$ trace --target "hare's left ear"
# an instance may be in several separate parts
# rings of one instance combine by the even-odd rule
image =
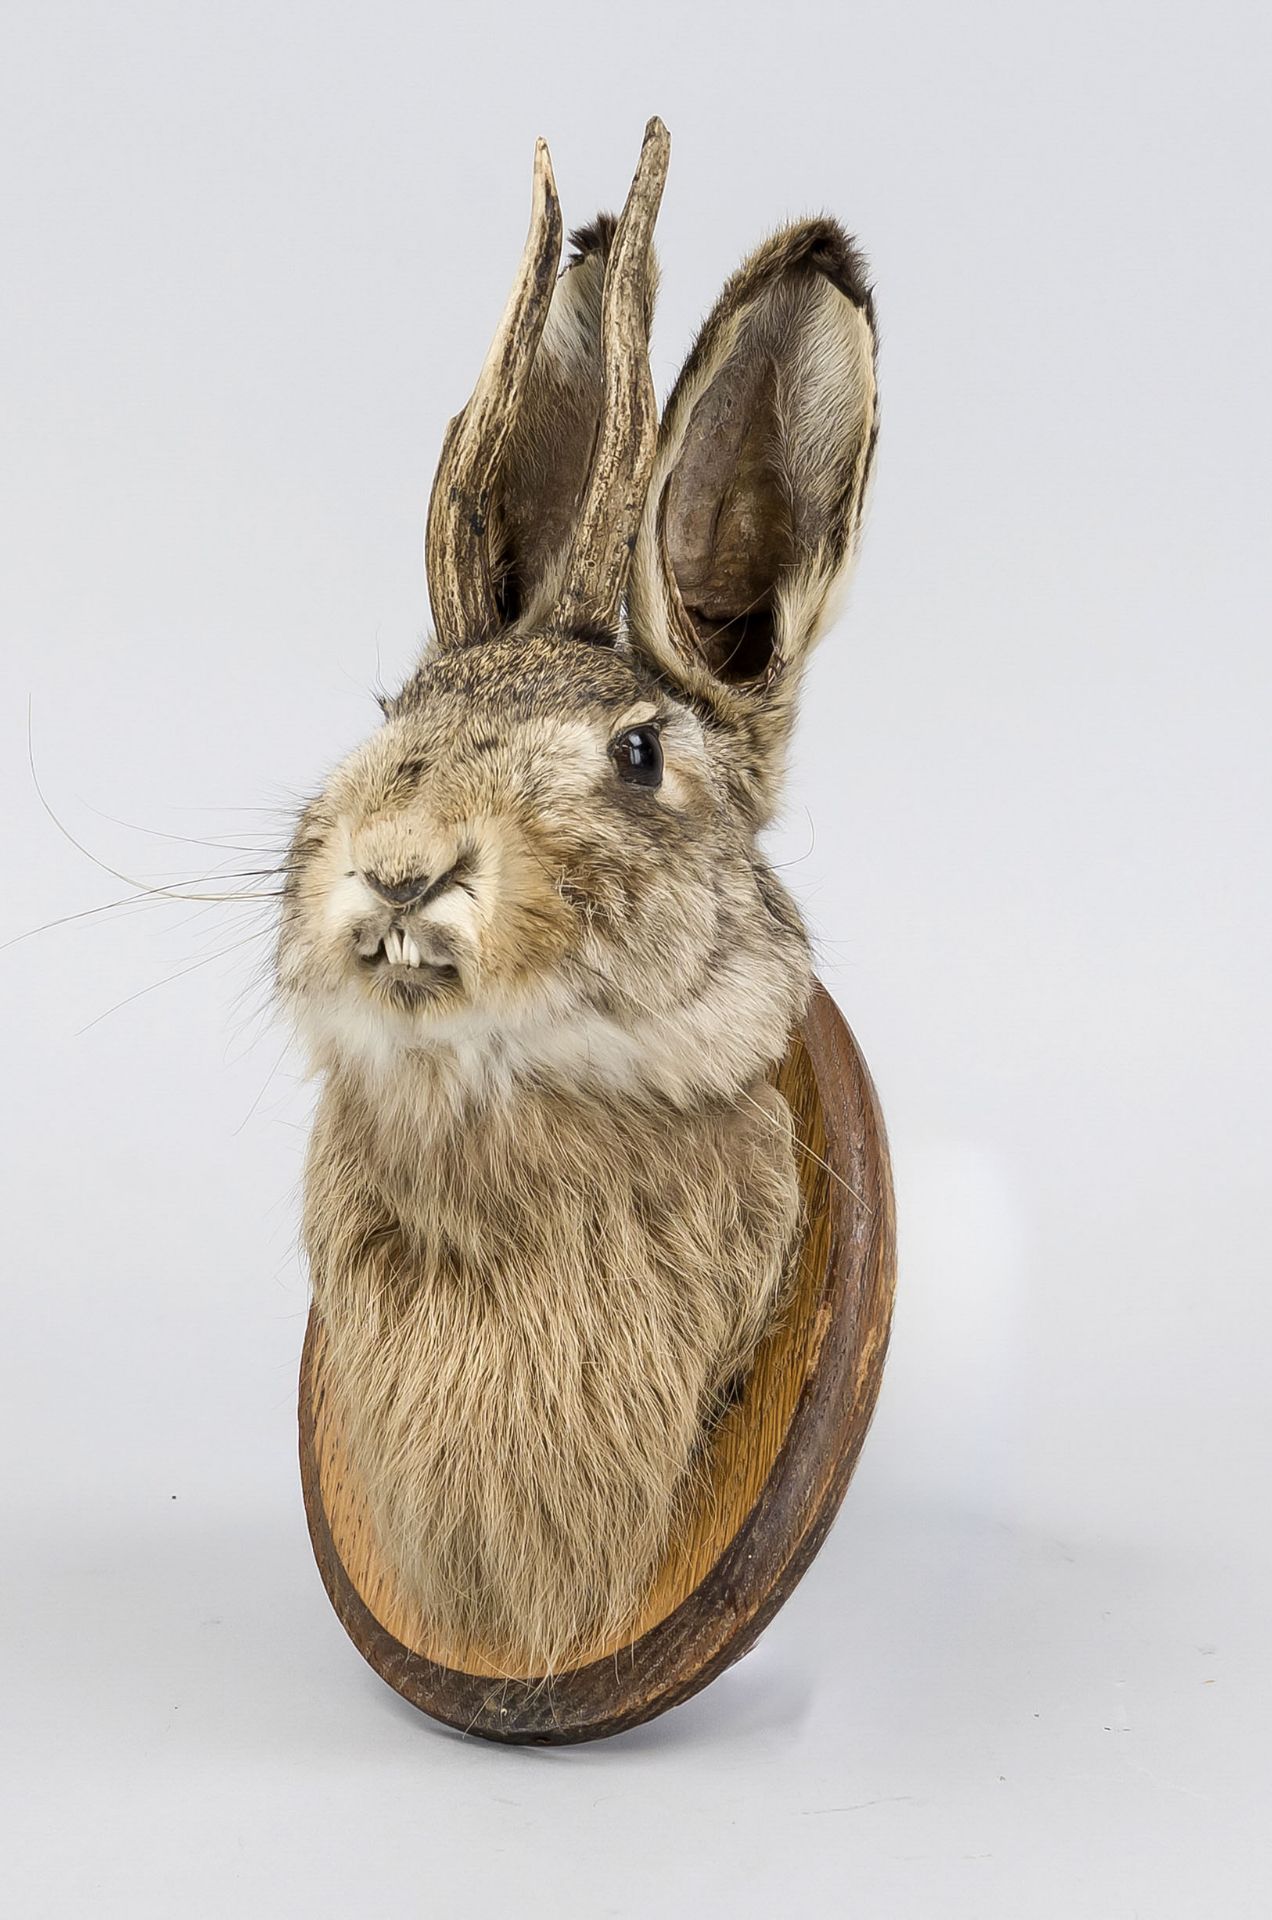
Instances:
[[[802,666],[832,610],[834,591],[846,579],[857,542],[877,430],[873,304],[863,259],[836,223],[823,218],[792,226],[763,245],[729,282],[696,343],[667,405],[630,580],[629,607],[631,644],[690,699],[738,735],[737,780],[741,796],[758,819],[768,817],[780,779]]]

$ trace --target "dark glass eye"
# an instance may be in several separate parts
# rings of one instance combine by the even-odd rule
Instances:
[[[632,784],[653,788],[661,784],[663,772],[663,753],[658,732],[655,727],[647,725],[625,731],[612,742],[610,750],[621,778]]]

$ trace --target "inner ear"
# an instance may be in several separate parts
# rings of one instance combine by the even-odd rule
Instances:
[[[601,345],[604,277],[617,222],[603,213],[590,225],[571,234],[572,258],[559,278],[492,491],[487,526],[491,572],[499,619],[504,628],[535,617],[536,608],[550,606],[555,592],[555,570],[568,550],[594,454],[604,397]]]
[[[683,451],[667,488],[664,521],[665,554],[687,614],[697,632],[703,657],[715,675],[728,682],[750,682],[764,677],[774,649],[776,589],[796,553],[789,491],[782,478],[779,454],[778,369],[771,352],[751,350],[720,371],[693,408],[685,434]]]
[[[494,577],[500,613],[506,625],[513,624],[528,612],[534,594],[548,575],[554,558],[568,545],[593,455],[602,403],[599,369],[579,355],[577,365],[560,367],[544,351],[518,422],[510,439],[494,510]]]

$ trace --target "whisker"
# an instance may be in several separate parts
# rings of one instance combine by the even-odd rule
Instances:
[[[69,830],[53,809],[40,782],[34,758],[32,718],[32,701],[28,698],[28,763],[34,787],[41,806],[60,834],[84,857],[112,877],[134,888],[139,896],[160,896],[184,900],[219,899],[225,896],[194,893],[161,886],[151,886],[101,860]],[[241,898],[250,897],[240,893],[234,897]],[[245,877],[263,877],[253,873]]]
[[[205,956],[167,976],[126,996],[76,1030],[76,1038],[89,1031],[103,1020],[134,1001],[218,960],[227,958],[251,942],[250,938],[232,944],[218,953]]]
[[[290,1035],[274,1062],[265,1080],[239,1125],[234,1130],[234,1138],[241,1134],[257,1110],[289,1050],[291,1042]]]
[[[173,803],[172,810],[178,812],[216,813],[227,814],[256,814],[294,822],[302,804],[298,803],[284,807],[248,806],[217,806],[182,803]],[[272,830],[251,828],[242,830],[262,834]]]
[[[805,806],[804,811],[809,830],[809,844],[805,852],[789,861],[769,863],[775,871],[783,871],[808,859],[815,850],[816,840],[816,833],[814,820],[810,809]]]
[[[123,898],[63,915],[35,927],[29,928],[0,943],[0,952],[38,935],[89,917],[130,908],[136,909],[160,904],[155,900],[139,899],[135,894]]]
[[[261,848],[220,840],[209,840],[187,835],[175,834],[121,818],[96,807],[91,802],[83,801],[83,805],[97,817],[131,831],[173,842],[229,851],[260,854]]]
[[[874,1210],[859,1192],[794,1132],[792,1127],[791,1136],[795,1145],[815,1164],[836,1181],[873,1217]],[[740,1097],[744,1099],[777,1131],[785,1133],[785,1128],[743,1089],[739,1089]]]

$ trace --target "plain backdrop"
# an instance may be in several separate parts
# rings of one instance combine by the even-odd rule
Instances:
[[[1251,3],[661,5],[18,3],[0,29],[0,575],[3,1011],[3,1867],[13,1911],[28,1915],[825,1915],[1156,1920],[1269,1911],[1269,1280],[1268,9]],[[269,903],[105,906],[161,879],[210,895],[275,859],[291,808],[377,720],[371,688],[406,675],[428,624],[419,542],[442,427],[471,387],[524,238],[533,137],[550,138],[568,222],[622,199],[650,112],[673,129],[654,369],[664,391],[721,279],[771,225],[825,207],[862,236],[879,284],[884,435],[865,552],[848,609],[815,661],[776,854],[815,928],[821,969],[874,1067],[896,1152],[902,1272],[892,1355],[875,1428],[831,1542],[756,1653],[691,1705],[612,1744],[566,1752],[500,1751],[435,1730],[364,1668],[330,1612],[308,1553],[294,1463],[294,1383],[306,1298],[296,1246],[298,1176],[311,1095],[268,1008]]]

